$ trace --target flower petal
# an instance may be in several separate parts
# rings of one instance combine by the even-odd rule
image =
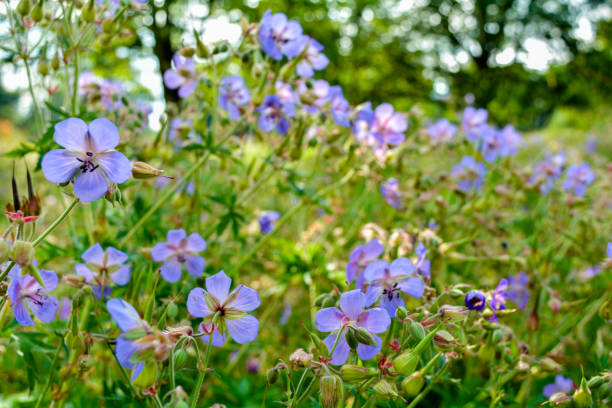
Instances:
[[[259,322],[254,316],[248,315],[238,319],[228,319],[224,321],[229,334],[237,344],[243,344],[254,340],[258,336]]]
[[[110,275],[111,280],[116,284],[121,286],[125,285],[129,282],[130,278],[130,269],[131,269],[130,265],[125,265]]]
[[[185,255],[185,266],[189,274],[195,277],[199,277],[203,274],[205,266],[205,260],[203,257],[196,255]]]
[[[206,241],[197,233],[193,233],[188,236],[185,248],[188,252],[197,253],[204,251],[206,248]]]
[[[391,322],[391,320],[387,311],[381,308],[373,308],[368,310],[362,315],[358,321],[358,325],[366,329],[372,333],[381,333],[385,332],[388,328]]]
[[[118,327],[124,332],[144,325],[144,323],[141,319],[138,313],[134,308],[134,307],[124,300],[119,298],[114,298],[107,301],[106,306],[109,313],[110,313]]]
[[[330,332],[338,330],[342,327],[342,319],[344,315],[338,308],[334,307],[330,307],[319,310],[315,318],[315,325],[319,331],[324,332]]]
[[[59,306],[59,301],[55,297],[47,295],[43,295],[39,301],[35,302],[31,299],[27,299],[28,305],[36,317],[43,322],[47,323],[52,321],[55,317]]]
[[[331,334],[322,341],[327,347],[329,352],[333,350],[332,358],[330,364],[336,365],[340,365],[344,364],[347,360],[350,354],[350,349],[346,341],[344,332],[342,332],[339,340],[334,350],[334,344],[335,344],[338,333]]]
[[[233,292],[236,293],[235,298],[229,303],[225,306],[244,312],[248,312],[253,310],[260,306],[260,300],[257,291],[251,288],[247,287],[243,285],[240,285],[235,288]]]
[[[161,274],[163,279],[170,283],[176,282],[181,278],[182,272],[182,264],[178,261],[176,257],[173,257],[161,265]]]
[[[209,293],[216,298],[219,303],[223,303],[223,301],[227,298],[231,284],[232,280],[226,275],[224,271],[221,271],[216,274],[206,279],[206,288]]]
[[[90,202],[102,198],[108,189],[108,183],[102,172],[98,168],[97,170],[79,173],[76,178],[74,184],[74,193],[82,202]]]
[[[393,261],[390,266],[389,270],[390,274],[390,277],[394,278],[402,276],[406,276],[414,274],[415,270],[415,266],[409,259],[404,257],[400,257]]]
[[[225,335],[221,333],[215,328],[212,334],[212,346],[216,347],[220,347],[224,345],[226,340]],[[207,327],[206,328],[206,332],[209,333],[212,327],[212,323],[206,323],[202,322],[199,327],[199,331],[200,333],[204,332],[203,326]],[[210,335],[203,335],[201,338],[204,343],[208,345]]]
[[[91,283],[96,275],[94,272],[87,268],[87,266],[83,264],[76,264],[75,267],[75,273],[84,277],[85,278],[85,282],[90,283]]]
[[[128,180],[132,174],[130,162],[125,155],[117,151],[110,151],[108,152],[96,154],[96,160],[108,178],[116,184],[121,184]]]
[[[96,244],[85,251],[81,256],[84,261],[88,263],[97,265],[102,266],[104,265],[104,250],[100,244],[96,242]]]
[[[363,247],[363,251],[362,260],[367,261],[373,260],[381,255],[384,251],[384,247],[377,239],[372,239]]]
[[[58,276],[57,275],[54,271],[41,269],[40,271],[40,275],[43,281],[45,288],[47,292],[54,290],[57,286],[59,282]]]
[[[385,278],[385,272],[389,267],[389,263],[383,260],[376,260],[369,264],[366,268],[364,272],[364,276],[367,282],[371,282],[372,281],[381,280]]]
[[[348,292],[343,293],[340,298],[340,308],[344,313],[347,316],[352,320],[357,321],[361,314],[362,314],[365,307],[366,298],[364,294],[361,290],[356,289]]]
[[[113,247],[107,247],[106,252],[106,266],[121,265],[128,260],[128,255],[121,251],[120,251]]]
[[[382,296],[380,301],[379,306],[385,310],[391,318],[395,318],[396,314],[396,311],[399,306],[404,306],[404,301],[402,297],[397,293],[390,298],[385,295]]]
[[[116,125],[106,118],[99,118],[91,121],[88,128],[89,130],[89,141],[91,150],[90,151],[94,153],[101,153],[115,148],[119,143],[120,136]]]
[[[183,83],[184,79],[177,71],[173,69],[170,69],[165,71],[163,76],[164,82],[167,88],[171,89],[175,89],[180,87]]]
[[[181,229],[176,229],[178,230],[169,230],[167,233],[167,243],[175,247],[179,247],[184,239],[186,238],[186,234],[185,230]]]
[[[380,337],[375,335],[372,335],[377,345],[375,346],[371,346],[365,345],[360,343],[357,347],[357,353],[360,359],[364,361],[368,360],[376,356],[381,349],[382,341]]]
[[[198,287],[191,290],[188,296],[186,304],[188,311],[192,316],[202,318],[208,316],[212,313],[207,306],[206,301],[205,294],[206,292],[201,288]]]
[[[192,94],[195,90],[198,84],[198,81],[194,79],[191,79],[187,81],[179,88],[178,95],[179,97],[184,98],[185,98]]]
[[[151,255],[152,259],[156,262],[160,262],[174,255],[175,255],[176,250],[165,243],[157,243],[151,250]]]
[[[383,289],[382,285],[376,284],[370,284],[367,288],[365,293],[366,297],[365,307],[369,307],[377,301],[381,295],[383,291]]]
[[[72,179],[79,169],[82,164],[77,159],[81,155],[64,149],[55,149],[48,152],[43,158],[41,163],[41,167],[44,175],[50,182],[58,184],[65,183]]]
[[[54,139],[58,144],[67,149],[70,150],[83,153],[88,151],[89,146],[87,140],[88,125],[81,119],[77,118],[69,118],[57,123],[54,128]]]
[[[116,340],[115,354],[120,364],[124,367],[130,369],[135,365],[131,361],[132,355],[139,349],[135,346],[133,341],[125,339],[125,337],[122,333]]]
[[[18,323],[24,326],[33,326],[34,324],[29,312],[26,307],[25,303],[22,299],[18,299],[13,305],[14,313],[16,319]]]

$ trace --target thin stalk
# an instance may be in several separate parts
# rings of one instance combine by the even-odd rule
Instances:
[[[206,373],[211,352],[212,346],[212,332],[209,336],[209,340],[208,342],[207,349],[204,366],[199,375],[196,388],[193,395],[191,403],[191,408],[195,408],[199,399],[200,394],[203,383]]]
[[[75,117],[77,115],[78,107],[78,91],[79,69],[79,53],[77,47],[74,50],[74,81],[73,85],[72,106],[72,113]]]
[[[28,80],[28,84],[29,92],[31,96],[33,105],[34,107],[38,125],[41,133],[44,131],[44,126],[41,111],[35,96],[33,88],[33,83],[31,75],[31,71],[28,60],[28,56],[24,56],[23,58],[27,76]]]
[[[299,399],[299,391],[300,391],[305,379],[307,374],[309,370],[308,368],[305,368],[303,373],[299,381],[292,399],[291,400],[291,404],[290,402],[289,408],[290,408],[297,406],[293,404],[296,403],[296,397],[298,401]]]
[[[448,364],[445,364],[440,371],[436,374],[434,376],[431,380],[427,387],[416,396],[406,408],[414,408],[428,393],[435,384],[437,379],[443,375],[446,371],[448,367]]]
[[[59,357],[63,343],[63,340],[60,340],[60,342],[55,353],[55,355],[50,368],[49,375],[47,379],[46,383],[36,403],[35,408],[38,408],[42,402],[51,384],[53,375],[56,367],[59,360]]]

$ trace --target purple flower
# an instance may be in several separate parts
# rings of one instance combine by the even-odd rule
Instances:
[[[104,298],[110,296],[111,290],[109,283],[109,279],[116,284],[122,286],[127,284],[130,279],[130,265],[124,265],[128,258],[126,254],[112,247],[107,247],[106,252],[98,242],[82,254],[82,258],[87,264],[79,264],[75,265],[75,272],[79,275],[84,276],[87,283],[92,284],[92,291],[97,298]]]
[[[333,332],[323,340],[328,349],[332,354],[331,365],[343,365],[347,360],[351,351],[346,339],[346,331],[361,328],[366,329],[372,336],[376,344],[372,346],[359,343],[356,350],[360,359],[365,361],[374,357],[381,350],[382,340],[376,334],[385,332],[390,324],[390,318],[386,311],[380,308],[365,310],[366,304],[366,297],[360,290],[356,289],[342,294],[340,298],[340,310],[336,307],[325,308],[318,311],[315,320],[315,325],[320,332]],[[337,335],[341,336],[336,344]]]
[[[177,150],[179,149],[188,143],[188,141],[195,143],[201,143],[201,138],[194,133],[193,128],[193,122],[189,119],[183,119],[179,117],[173,119],[170,123],[168,138],[169,141],[173,141],[175,146]]]
[[[244,78],[237,76],[226,77],[222,78],[220,86],[220,91],[218,99],[218,102],[222,109],[226,110],[230,119],[237,120],[241,115],[239,107],[248,103],[250,99],[249,91],[245,84]]]
[[[276,94],[282,102],[286,103],[289,102],[296,104],[300,103],[299,102],[299,98],[295,91],[292,89],[291,85],[282,81],[278,80],[275,84]]]
[[[58,313],[58,317],[63,321],[68,321],[72,312],[72,303],[70,299],[66,297],[62,297],[60,300]]]
[[[416,247],[415,252],[417,259],[415,263],[416,273],[421,275],[428,279],[430,278],[430,270],[431,266],[429,260],[425,259],[427,255],[427,251],[425,245],[421,242],[419,242]]]
[[[482,311],[486,305],[486,298],[483,292],[477,291],[471,291],[466,293],[465,300],[465,305],[469,310],[473,310]]]
[[[256,290],[239,284],[230,294],[231,279],[221,270],[220,272],[206,279],[206,291],[201,288],[195,288],[189,293],[187,301],[187,308],[190,314],[197,318],[204,318],[200,326],[200,331],[212,335],[212,345],[216,347],[222,346],[225,342],[226,333],[240,345],[254,340],[258,336],[259,322],[255,317],[247,314],[260,306],[260,300]],[[201,337],[207,344],[209,335]]]
[[[385,199],[386,202],[393,207],[399,211],[402,207],[401,198],[401,194],[399,190],[399,184],[398,180],[394,178],[390,178],[383,182],[380,189],[381,193]]]
[[[88,125],[82,120],[78,118],[70,118],[55,124],[54,141],[66,149],[55,149],[50,151],[43,157],[41,165],[43,173],[49,181],[59,184],[67,183],[76,175],[74,182],[74,193],[82,201],[88,202],[96,200],[104,196],[110,186],[108,180],[119,185],[131,177],[131,165],[128,159],[120,152],[113,150],[119,143],[119,132],[116,126],[107,119],[103,118],[96,119]]]
[[[469,141],[477,141],[481,135],[481,131],[483,127],[486,123],[488,116],[488,112],[484,109],[476,109],[470,106],[465,109],[463,116],[462,124],[462,128],[466,135]]]
[[[367,244],[356,247],[351,253],[349,257],[349,261],[346,268],[346,278],[349,284],[355,280],[355,286],[357,289],[361,289],[365,282],[364,271],[369,262],[379,257],[384,251],[383,245],[377,239],[372,239]]]
[[[522,144],[522,137],[520,133],[511,125],[506,125],[499,133],[503,143],[502,147],[501,156],[509,156],[517,154],[519,149]]]
[[[480,133],[481,147],[481,151],[486,162],[491,163],[498,159],[497,158],[501,156],[505,148],[504,144],[504,140],[500,132],[494,128],[489,126],[486,124],[481,127]]]
[[[295,105],[290,102],[283,102],[277,95],[266,95],[262,104],[257,110],[260,114],[258,121],[258,126],[262,131],[269,132],[276,128],[279,135],[283,135],[286,134],[289,128],[289,117],[293,117],[295,113]]]
[[[508,285],[508,281],[504,277],[500,282],[496,288],[493,292],[491,297],[490,306],[493,311],[493,316],[488,321],[498,321],[497,314],[494,312],[505,309],[505,302],[508,297],[508,291],[507,293]]]
[[[192,59],[182,57],[177,53],[173,58],[174,67],[165,71],[163,77],[166,87],[170,89],[178,89],[178,94],[180,98],[185,98],[192,94],[196,88],[198,83],[198,77],[197,77],[195,65]]]
[[[126,338],[125,333],[134,330],[143,330],[145,333],[150,331],[149,325],[145,321],[141,319],[137,311],[127,302],[119,298],[114,298],[107,301],[106,306],[108,311],[117,325],[123,333],[116,339],[115,353],[120,364],[124,367],[133,370],[131,378],[132,383],[137,378],[144,368],[144,361],[133,361],[138,359],[138,354],[148,346],[144,341],[139,342]]]
[[[427,130],[433,142],[437,144],[438,143],[447,142],[453,139],[457,131],[458,127],[450,122],[448,119],[442,118],[433,124],[429,126]]]
[[[350,126],[349,117],[351,113],[350,103],[344,97],[342,90],[340,86],[331,86],[329,92],[330,108],[334,121],[339,125],[348,127]]]
[[[612,242],[609,242],[607,245],[607,254],[610,259],[612,259]]]
[[[327,81],[323,80],[317,80],[313,81],[298,81],[298,92],[300,96],[299,98],[303,108],[308,113],[315,114],[321,111],[323,107],[329,100],[331,91],[331,87]]]
[[[325,48],[313,38],[307,37],[307,41],[303,41],[303,45],[300,51],[301,56],[302,59],[297,66],[297,75],[308,78],[314,76],[314,70],[323,70],[329,63],[328,59],[321,51]]]
[[[529,276],[524,272],[520,272],[514,276],[510,276],[508,279],[508,299],[518,304],[518,307],[521,309],[525,308],[529,299],[529,288],[528,290]]]
[[[602,270],[602,268],[598,265],[594,265],[589,267],[580,274],[582,278],[587,279],[591,279],[600,274]]]
[[[567,378],[560,374],[555,377],[555,383],[548,384],[544,387],[542,393],[546,398],[550,398],[554,394],[559,392],[567,394],[571,393],[574,387],[573,382],[570,378]]]
[[[594,181],[595,175],[588,163],[583,163],[578,165],[573,165],[568,168],[566,172],[566,178],[564,181],[562,186],[564,190],[572,190],[573,194],[580,197],[586,193],[586,186],[590,184]]]
[[[308,38],[302,34],[302,28],[299,23],[293,20],[288,20],[284,13],[271,14],[271,10],[267,10],[264,14],[261,21],[258,35],[260,43],[264,52],[274,60],[281,60],[284,55],[290,58],[294,58],[299,54]]]
[[[273,211],[266,211],[260,216],[258,220],[260,228],[262,234],[267,234],[271,232],[274,228],[274,221],[278,219],[280,216],[279,212]]]
[[[371,103],[367,102],[356,114],[356,117],[353,123],[353,129],[352,127],[353,134],[357,140],[363,143],[367,146],[373,146],[376,144],[376,140],[371,130],[372,125],[373,121],[374,113],[371,107]]]
[[[172,230],[167,232],[167,242],[163,243],[157,243],[151,250],[151,256],[155,262],[160,262],[165,261],[161,267],[161,273],[163,278],[168,282],[172,283],[178,281],[182,274],[182,264],[184,264],[189,274],[195,277],[202,276],[205,266],[205,260],[197,254],[205,250],[206,246],[206,241],[197,233],[193,233],[187,237],[184,229]]]
[[[19,276],[19,272],[12,270],[10,275],[11,281],[8,291],[9,296],[16,320],[20,324],[24,326],[33,326],[34,324],[30,314],[30,310],[39,320],[46,323],[50,322],[54,319],[59,306],[58,300],[47,293],[53,290],[57,287],[59,280],[55,272],[50,270],[40,270],[40,275],[45,286],[40,285],[33,276],[27,273],[24,277]]]
[[[401,144],[404,140],[405,136],[404,133],[408,126],[407,122],[403,115],[400,113],[395,112],[393,106],[388,103],[383,103],[374,110],[371,130],[377,141],[381,144],[388,144],[393,146]]]
[[[390,264],[383,260],[377,260],[369,264],[366,268],[364,274],[365,280],[370,283],[366,292],[368,306],[374,303],[380,298],[379,306],[386,310],[391,318],[395,317],[397,307],[405,305],[400,293],[401,292],[417,298],[421,297],[424,292],[424,286],[423,282],[419,277],[411,276],[415,274],[415,268],[412,262],[408,258],[400,257]]]
[[[486,168],[484,164],[475,161],[474,157],[466,156],[461,159],[460,163],[454,166],[451,171],[452,176],[457,179],[458,188],[462,191],[466,192],[472,189],[477,190],[481,187],[484,181],[484,176],[486,172]]]
[[[540,184],[540,190],[542,194],[545,194],[554,187],[554,182],[560,177],[565,160],[565,153],[562,152],[555,155],[550,156],[536,164],[534,167],[533,175],[530,177],[529,182],[531,185]]]

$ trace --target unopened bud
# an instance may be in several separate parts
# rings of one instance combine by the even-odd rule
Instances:
[[[11,256],[15,263],[22,267],[25,267],[30,265],[34,258],[35,251],[33,245],[29,242],[18,240],[13,245],[11,253]]]
[[[151,386],[156,383],[157,373],[157,366],[156,362],[148,360],[150,361],[145,361],[143,370],[133,382],[137,386],[142,388],[146,388]]]
[[[600,307],[599,312],[600,317],[608,322],[612,320],[612,300],[608,300]]]
[[[467,315],[467,311],[464,307],[445,304],[440,307],[439,312],[444,320],[449,321],[459,321],[464,320],[465,316]]]
[[[184,57],[187,58],[192,58],[196,51],[193,47],[183,47],[183,48],[179,50],[179,54]]]
[[[355,333],[355,336],[358,342],[365,345],[370,346],[376,346],[377,344],[372,334],[366,329],[362,327],[359,327]]]
[[[373,389],[376,395],[384,399],[394,399],[399,397],[395,384],[390,383],[385,380],[382,380],[373,386]]]
[[[40,75],[44,77],[48,75],[49,73],[49,65],[47,61],[43,59],[39,61],[37,66],[37,70]]]
[[[414,322],[410,325],[409,329],[411,334],[416,340],[420,341],[425,338],[426,334],[424,329],[422,325],[418,323]]]
[[[367,369],[365,367],[354,365],[346,364],[341,367],[340,371],[341,379],[347,383],[355,383],[363,381],[368,377]]]
[[[279,375],[277,370],[276,367],[273,367],[268,370],[266,375],[267,379],[267,383],[271,385],[275,383],[278,379]]]
[[[27,15],[30,11],[31,5],[29,0],[20,0],[20,1],[17,6],[17,12],[23,17]]]
[[[410,397],[413,397],[417,395],[423,387],[425,382],[425,376],[420,372],[415,372],[403,380],[401,384],[402,389],[405,394]]]
[[[328,295],[329,294],[325,293],[320,295],[315,298],[314,305],[317,307],[322,307],[323,302],[327,299]]]
[[[174,355],[175,361],[175,369],[179,369],[184,366],[187,357],[187,353],[182,348],[177,351],[176,351]]]
[[[7,258],[11,250],[10,244],[6,241],[4,239],[0,239],[0,263],[3,263]]]
[[[35,5],[30,13],[30,16],[34,22],[39,22],[43,19],[43,15],[42,0],[40,0]]]
[[[359,342],[357,339],[356,335],[356,331],[353,327],[348,327],[345,336],[346,341],[351,350],[356,350],[359,344]]]
[[[341,379],[335,375],[324,375],[320,380],[320,389],[322,405],[325,407],[336,407],[338,402],[342,399],[343,395],[343,387]]]
[[[544,371],[553,373],[558,372],[562,370],[562,366],[559,364],[554,360],[549,357],[544,357],[540,362],[541,366]]]
[[[549,399],[550,404],[555,407],[567,407],[571,406],[571,397],[567,396],[565,393],[561,392],[556,392],[558,393],[553,394]]]
[[[106,19],[102,24],[102,28],[103,32],[108,34],[112,33],[115,29],[115,24],[113,20],[111,19]]]
[[[200,58],[205,59],[206,57],[207,59],[210,54],[208,49],[204,43],[201,40],[197,32],[194,29],[194,36],[196,40],[196,55]]]
[[[406,318],[408,314],[408,313],[405,307],[401,306],[399,306],[396,311],[396,317],[398,320],[402,320]]]
[[[132,164],[132,176],[137,179],[146,179],[155,178],[160,176],[170,178],[172,179],[174,177],[163,176],[164,170],[157,169],[145,162],[137,161]]]
[[[465,296],[465,293],[461,290],[456,288],[452,288],[448,292],[452,299],[453,298],[461,298]]]
[[[448,332],[444,330],[439,330],[435,335],[433,339],[433,343],[438,347],[443,350],[450,350],[454,349],[457,344],[457,342],[453,336]]]
[[[406,352],[395,358],[393,362],[393,366],[397,371],[400,374],[407,377],[414,373],[419,362],[419,356],[411,352]]]
[[[95,17],[94,0],[90,0],[81,13],[81,16],[84,21],[89,23],[95,21]]]
[[[51,68],[55,71],[57,71],[60,67],[60,60],[59,53],[56,52],[51,61]]]
[[[301,367],[305,367],[309,366],[311,361],[314,355],[306,352],[303,348],[299,348],[290,355],[289,359],[292,364]]]

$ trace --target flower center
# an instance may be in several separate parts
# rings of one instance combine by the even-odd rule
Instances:
[[[84,158],[77,157],[76,160],[83,164],[79,167],[80,169],[83,173],[96,171],[95,170],[100,166],[94,162],[94,154],[91,152],[86,152],[86,157]]]
[[[392,300],[394,296],[395,297],[399,298],[400,294],[399,296],[398,282],[394,282],[396,283],[389,283],[385,289],[384,287],[383,292],[382,291],[383,296],[387,296],[389,300]]]

